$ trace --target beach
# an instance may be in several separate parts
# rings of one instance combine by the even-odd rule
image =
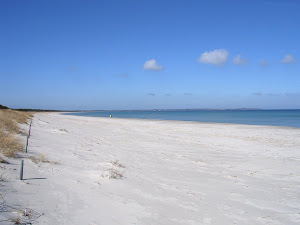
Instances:
[[[13,159],[13,163],[0,167],[8,180],[1,189],[6,202],[12,206],[32,210],[34,214],[31,219],[33,224],[86,224],[113,225],[120,224],[165,225],[184,224],[188,225],[245,224],[300,224],[300,129],[284,127],[190,122],[90,117],[83,117],[53,113],[36,113],[33,118],[27,154],[23,153],[24,159],[24,180],[18,180],[20,159]],[[21,125],[25,132],[29,125]]]

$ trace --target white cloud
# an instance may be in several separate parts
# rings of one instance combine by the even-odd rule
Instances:
[[[237,65],[242,65],[247,64],[247,59],[242,59],[240,54],[238,55],[233,59],[233,63]]]
[[[261,66],[263,67],[268,66],[268,62],[264,60],[259,60],[260,67]]]
[[[144,70],[148,70],[159,71],[163,69],[163,66],[157,64],[156,60],[155,59],[152,59],[148,60],[144,63],[143,68]]]
[[[290,54],[286,54],[280,62],[284,64],[294,63],[295,62],[295,58]]]
[[[212,64],[218,66],[220,66],[224,64],[227,60],[228,56],[228,52],[224,49],[215,49],[215,50],[207,52],[202,53],[202,54],[198,59],[199,62],[208,64]]]

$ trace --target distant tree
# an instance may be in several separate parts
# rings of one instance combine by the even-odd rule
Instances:
[[[7,109],[9,108],[0,104],[0,109]]]

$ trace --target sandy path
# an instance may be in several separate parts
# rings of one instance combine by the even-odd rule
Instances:
[[[29,159],[25,159],[25,181],[10,182],[11,189],[18,192],[6,193],[6,199],[35,210],[44,215],[35,220],[33,224],[150,224],[162,225],[171,224],[300,224],[300,129],[245,125],[205,124],[189,122],[161,121],[108,118],[90,118],[60,115],[56,113],[35,114],[32,126],[32,133],[29,145],[29,155],[37,157],[40,153],[44,153],[49,161],[58,163],[34,163]],[[122,175],[122,179],[110,179],[110,177]]]

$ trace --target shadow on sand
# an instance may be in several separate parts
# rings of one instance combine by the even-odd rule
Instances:
[[[25,178],[27,179],[22,179],[25,180],[43,180],[48,178]]]

